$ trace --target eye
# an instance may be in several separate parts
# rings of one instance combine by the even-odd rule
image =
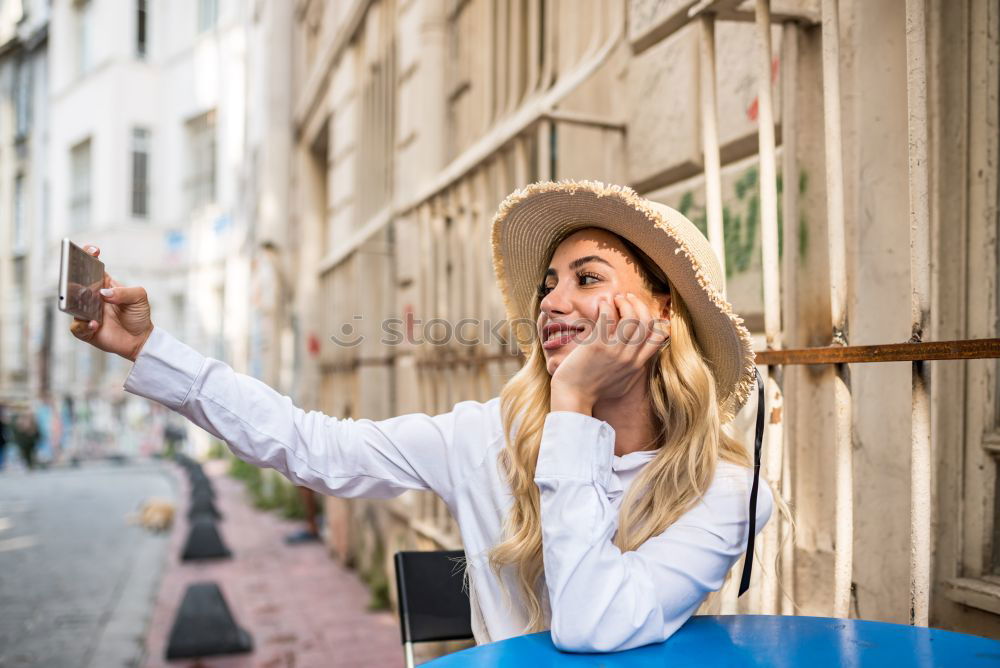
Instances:
[[[538,294],[539,300],[543,298],[554,288],[543,283],[538,286]]]
[[[601,280],[601,277],[599,275],[589,272],[579,272],[577,275],[579,281],[581,285],[587,285],[591,284],[584,281],[589,278],[594,280],[595,282]]]

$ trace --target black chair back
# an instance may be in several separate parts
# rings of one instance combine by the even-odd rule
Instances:
[[[419,642],[454,640],[472,638],[470,601],[464,587],[464,550],[452,551],[401,551],[394,555],[402,641],[406,652],[407,665],[412,665],[412,643]]]

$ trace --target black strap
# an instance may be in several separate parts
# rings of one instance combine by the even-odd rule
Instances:
[[[755,372],[758,391],[757,416],[756,421],[754,451],[754,476],[750,495],[749,514],[749,532],[747,540],[747,545],[741,582],[738,597],[748,590],[750,584],[753,555],[754,542],[756,531],[756,514],[763,432],[764,420],[764,390],[763,381],[759,371],[755,367]]]

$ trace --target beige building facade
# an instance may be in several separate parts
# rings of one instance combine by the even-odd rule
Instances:
[[[540,179],[597,179],[620,183],[681,210],[706,229],[714,215],[705,189],[713,151],[706,152],[706,86],[714,90],[728,297],[753,329],[759,350],[767,346],[763,258],[762,208],[775,205],[765,186],[774,182],[778,193],[781,347],[903,343],[911,339],[911,274],[927,272],[931,285],[928,341],[997,337],[997,151],[998,11],[987,0],[927,3],[926,30],[930,260],[911,271],[908,105],[907,9],[901,0],[839,2],[839,114],[841,121],[842,186],[829,180],[830,71],[824,72],[822,11],[838,3],[771,2],[771,100],[760,100],[761,31],[754,27],[754,2],[697,3],[692,0],[299,0],[294,8],[291,98],[295,141],[287,227],[277,224],[257,240],[288,278],[284,300],[298,323],[294,343],[275,356],[274,370],[296,358],[295,392],[302,405],[340,417],[384,418],[412,411],[446,412],[459,400],[493,398],[519,362],[494,336],[466,346],[444,332],[465,317],[497,322],[504,316],[489,257],[489,226],[496,206],[513,189]],[[782,491],[796,514],[794,548],[780,547],[788,528],[771,522],[759,554],[758,585],[729,609],[821,615],[838,613],[836,537],[850,536],[849,615],[906,624],[911,615],[911,363],[846,365],[850,434],[848,533],[838,529],[837,475],[836,419],[842,407],[834,365],[790,366],[771,370],[781,430],[769,429],[766,476]],[[931,625],[1000,636],[1000,548],[995,546],[998,369],[994,360],[931,361]],[[389,502],[327,500],[331,549],[382,587],[391,581],[391,554],[398,549],[457,547],[460,541],[446,507],[428,494],[410,493]],[[841,187],[846,279],[832,286],[828,191]],[[761,115],[772,117],[776,154],[761,164]],[[848,328],[833,327],[831,295],[843,295]],[[705,20],[689,11],[715,8],[714,49],[708,50]],[[406,335],[398,345],[386,344],[381,327],[391,318]],[[742,430],[753,416],[744,411],[734,429]]]

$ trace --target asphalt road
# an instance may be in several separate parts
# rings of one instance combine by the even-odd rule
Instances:
[[[0,661],[1,667],[90,668],[111,668],[140,665],[143,658],[143,643],[166,554],[168,534],[158,535],[128,521],[143,500],[153,497],[175,499],[174,481],[165,465],[155,461],[127,463],[86,463],[77,468],[27,472],[14,470],[0,473]]]

